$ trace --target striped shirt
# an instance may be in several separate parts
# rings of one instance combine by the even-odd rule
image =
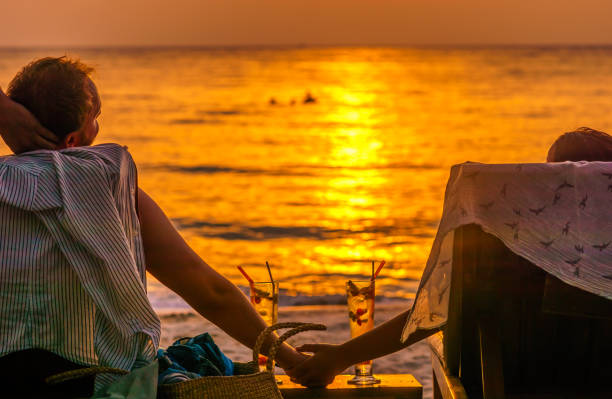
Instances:
[[[146,295],[146,277],[144,255],[135,204],[136,176],[135,164],[126,149],[116,144],[104,144],[99,146],[74,148],[58,151],[36,151],[17,156],[0,157],[0,356],[17,351],[34,348],[45,349],[78,364],[107,366],[129,370],[153,359],[159,342],[160,322]],[[108,376],[97,379],[97,389],[113,379]]]

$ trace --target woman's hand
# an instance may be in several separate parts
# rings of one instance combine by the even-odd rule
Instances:
[[[350,366],[339,352],[339,345],[323,344],[306,344],[297,348],[298,351],[303,352],[313,353],[313,355],[291,369],[285,370],[290,377],[292,381],[308,387],[323,387],[332,383],[336,375],[340,374],[343,370]]]
[[[276,363],[287,372],[303,362],[310,357],[298,351],[290,345],[283,345],[279,350],[278,354],[276,357]]]
[[[41,149],[54,149],[58,147],[59,142],[56,136],[51,132],[43,127],[31,113],[26,108],[10,99],[0,88],[0,134],[7,145],[14,153],[18,154],[23,152]]]

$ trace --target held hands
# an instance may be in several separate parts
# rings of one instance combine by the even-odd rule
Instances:
[[[0,88],[0,134],[7,145],[13,152],[17,154],[28,151],[40,149],[55,149],[58,144],[58,139],[53,133],[44,128],[26,108],[10,99]]]
[[[280,352],[276,359],[276,363],[287,372],[303,362],[311,356],[309,356],[300,352],[291,346],[285,344],[280,350]]]
[[[313,354],[295,367],[289,369],[285,369],[286,373],[290,376],[292,381],[308,387],[323,387],[333,382],[335,376],[341,373],[345,368],[349,366],[339,353],[338,349],[339,345],[321,344],[305,344],[296,349],[301,352],[308,352]]]

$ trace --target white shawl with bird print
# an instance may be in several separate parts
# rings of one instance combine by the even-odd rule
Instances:
[[[499,238],[510,250],[566,283],[612,300],[612,162],[564,162],[541,164],[510,164],[492,165],[469,163],[453,166],[447,186],[442,219],[421,281],[413,307],[402,334],[402,342],[415,330],[436,328],[445,324],[447,319],[452,261],[453,233],[456,228],[469,224],[477,224],[485,231]]]

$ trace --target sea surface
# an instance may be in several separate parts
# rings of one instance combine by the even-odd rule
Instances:
[[[156,200],[196,252],[207,262],[238,285],[247,285],[235,266],[241,265],[257,280],[267,280],[265,261],[270,261],[276,279],[281,281],[281,305],[342,304],[346,280],[368,278],[372,260],[387,262],[377,283],[377,301],[413,299],[441,216],[445,186],[451,165],[467,161],[492,162],[537,162],[545,160],[547,148],[559,134],[583,125],[612,132],[612,48],[382,48],[371,47],[291,48],[248,48],[80,49],[0,49],[0,84],[4,88],[22,66],[38,57],[69,54],[97,68],[94,77],[102,97],[101,131],[97,143],[117,142],[128,146],[139,168],[139,185]],[[179,298],[154,279],[149,279],[150,298],[158,312],[188,308]],[[303,103],[308,92],[317,101]]]

